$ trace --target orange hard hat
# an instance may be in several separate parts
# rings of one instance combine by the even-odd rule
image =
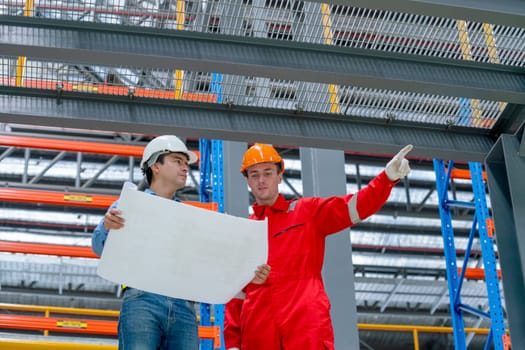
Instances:
[[[275,149],[275,148],[271,146],[266,144],[256,143],[247,150],[244,155],[240,170],[241,173],[245,173],[246,169],[251,166],[256,164],[269,162],[278,163],[280,166],[280,172],[283,173],[284,171],[284,162],[282,158]]]

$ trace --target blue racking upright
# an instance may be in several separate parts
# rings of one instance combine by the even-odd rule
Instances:
[[[211,202],[212,200],[218,204],[218,211],[224,213],[224,180],[223,176],[224,172],[223,165],[223,141],[217,140],[199,139],[200,159],[200,189],[199,194],[201,202]],[[213,324],[220,327],[221,331],[221,342],[220,350],[225,350],[223,331],[224,327],[224,305],[213,305],[214,317]],[[217,95],[217,103],[221,103],[223,98],[222,89],[222,83],[223,75],[218,73],[212,73],[211,78],[210,90]],[[204,303],[200,303],[200,325],[207,326],[212,325],[211,316],[211,305]],[[201,340],[200,350],[213,350],[213,340]]]
[[[211,202],[212,200],[217,203],[219,212],[224,212],[224,182],[223,175],[224,171],[223,166],[223,143],[219,140],[215,140],[199,139],[200,159],[200,189],[199,194],[201,202]],[[224,350],[224,339],[222,331],[224,327],[224,305],[216,304],[213,307],[214,314],[213,325],[221,327],[221,342],[220,350]],[[200,303],[200,325],[204,326],[208,326],[212,325],[211,314],[211,305],[206,303]],[[200,346],[200,350],[215,350],[213,346],[213,340],[201,339]]]
[[[473,203],[448,198],[448,189],[454,164],[453,160],[448,162],[448,169],[445,168],[445,164],[442,160],[434,159],[434,168],[436,176],[436,186],[439,202],[439,206],[446,263],[446,272],[448,283],[455,349],[460,350],[466,349],[467,345],[465,334],[464,311],[491,320],[490,331],[485,344],[485,349],[489,349],[493,342],[494,350],[504,350],[505,329],[503,309],[499,285],[496,256],[494,250],[494,242],[492,236],[492,226],[486,199],[485,183],[483,177],[482,164],[474,162],[469,162],[470,177],[472,182],[472,188],[474,199]],[[468,261],[476,232],[479,234],[479,242],[481,247],[485,281],[489,306],[489,313],[463,303],[461,299],[461,289],[468,267]],[[452,224],[452,208],[467,208],[475,211],[462,266],[458,272],[457,258],[454,240],[454,232]]]

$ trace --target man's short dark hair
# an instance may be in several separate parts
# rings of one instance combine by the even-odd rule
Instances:
[[[145,172],[146,178],[149,185],[151,185],[152,178],[153,174],[151,167],[148,167]],[[169,153],[167,153],[159,155],[156,162],[160,162],[162,165],[164,161],[165,156]]]

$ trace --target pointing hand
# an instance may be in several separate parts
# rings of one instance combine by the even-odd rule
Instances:
[[[399,151],[386,165],[385,170],[387,177],[392,181],[396,181],[403,177],[407,176],[411,169],[410,169],[408,160],[404,157],[413,149],[413,145],[409,144]]]

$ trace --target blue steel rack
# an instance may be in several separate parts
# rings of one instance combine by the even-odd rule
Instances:
[[[446,263],[446,271],[448,283],[455,349],[460,350],[466,349],[463,313],[468,312],[491,320],[490,331],[485,344],[485,349],[489,349],[492,342],[495,350],[504,350],[505,327],[502,303],[500,293],[494,243],[489,231],[490,216],[486,201],[485,185],[482,174],[482,168],[481,163],[469,162],[469,167],[474,197],[474,202],[465,202],[454,200],[448,198],[448,190],[454,163],[450,160],[446,171],[444,161],[434,159],[434,168],[436,175],[436,187],[439,199],[439,210],[441,219]],[[467,265],[477,227],[481,247],[485,280],[489,305],[489,314],[461,302],[461,289],[467,269]],[[463,262],[459,276],[457,262],[451,211],[454,207],[474,209],[475,213]]]
[[[211,202],[212,200],[217,203],[219,212],[224,212],[224,182],[223,175],[224,171],[223,166],[223,141],[215,140],[199,139],[200,159],[200,189],[199,194],[201,202]],[[224,305],[218,304],[213,305],[214,315],[213,325],[221,327],[221,345],[220,350],[225,350],[223,333],[224,325]],[[211,316],[211,305],[206,303],[200,303],[200,325],[204,326],[208,326],[212,325]],[[208,340],[202,339],[200,343],[200,350],[214,350],[213,344],[213,340]]]
[[[219,140],[215,140],[199,139],[199,147],[201,156],[200,161],[200,202],[211,202],[212,200],[218,204],[218,211],[224,213],[224,191],[223,146],[223,142]],[[216,304],[213,306],[214,312],[214,320],[213,325],[220,326],[221,332],[221,345],[220,350],[225,350],[223,331],[224,329],[224,305]],[[222,103],[223,96],[222,89],[223,74],[213,73],[211,77],[211,83],[210,90],[217,95],[217,103]],[[200,325],[207,326],[212,324],[210,315],[211,305],[204,303],[200,303]],[[200,346],[200,350],[213,350],[213,340],[201,340]]]

